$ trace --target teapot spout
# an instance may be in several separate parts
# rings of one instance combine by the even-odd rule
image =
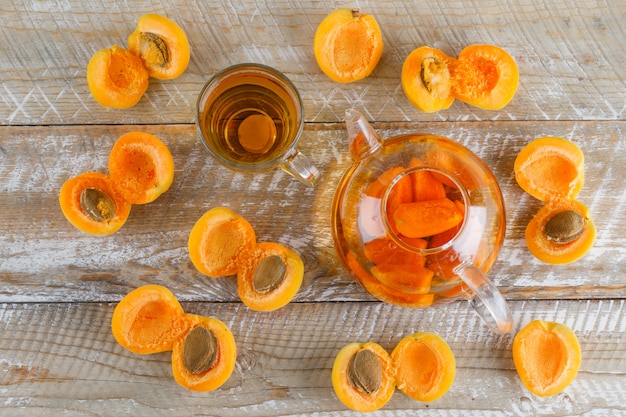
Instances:
[[[353,160],[358,161],[362,160],[378,151],[382,145],[383,140],[359,111],[354,109],[347,109],[345,112],[345,121],[348,134],[349,144],[349,149]]]

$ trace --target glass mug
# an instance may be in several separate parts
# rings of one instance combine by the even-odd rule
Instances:
[[[229,67],[217,73],[205,84],[198,97],[196,109],[196,123],[200,139],[209,154],[226,167],[238,171],[262,171],[279,167],[308,186],[314,186],[319,180],[321,176],[318,170],[296,146],[302,134],[304,123],[304,113],[301,98],[296,88],[284,74],[270,67],[261,64],[245,63]]]
[[[354,163],[344,174],[337,187],[331,209],[331,229],[336,250],[341,261],[352,277],[376,298],[395,305],[424,308],[465,298],[488,326],[497,334],[508,333],[513,328],[513,319],[505,299],[486,275],[496,259],[505,235],[505,212],[501,192],[496,180],[486,165],[468,149],[448,138],[426,134],[409,134],[383,140],[358,111],[350,109],[346,113],[350,150]],[[463,219],[445,240],[437,240],[434,236],[424,239],[408,239],[392,227],[387,213],[390,196],[407,176],[413,175],[421,170],[437,177],[445,186],[446,198],[463,210]],[[425,266],[432,274],[432,281],[418,279]],[[387,173],[391,173],[388,181],[379,179]]]

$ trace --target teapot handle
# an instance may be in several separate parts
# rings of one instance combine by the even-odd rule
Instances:
[[[513,327],[514,321],[507,303],[503,296],[487,276],[479,269],[469,262],[463,262],[455,268],[455,271],[463,281],[474,292],[475,296],[469,301],[471,305],[488,327],[497,334],[504,334],[509,332]]]

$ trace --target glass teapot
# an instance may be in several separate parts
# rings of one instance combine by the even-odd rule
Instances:
[[[485,163],[468,149],[456,142],[443,137],[427,134],[408,134],[382,140],[359,111],[348,109],[346,115],[350,152],[355,163],[346,170],[339,183],[332,203],[331,226],[335,248],[343,264],[353,278],[361,284],[368,293],[385,302],[406,307],[426,307],[463,299],[467,299],[486,324],[497,334],[509,333],[513,326],[511,313],[502,295],[486,275],[498,256],[505,235],[505,213],[502,195],[498,183]]]

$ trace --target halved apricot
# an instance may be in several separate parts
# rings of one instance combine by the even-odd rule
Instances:
[[[582,357],[579,343],[575,334],[569,327],[559,323],[535,320],[524,326],[514,338],[512,350],[515,367],[522,382],[529,391],[538,396],[551,396],[562,392],[575,378],[580,367]]]
[[[513,98],[517,90],[519,82],[519,72],[515,60],[503,49],[494,45],[477,44],[468,46],[461,51],[452,69],[452,76],[454,80],[452,91],[455,97],[460,100],[477,107],[489,110],[499,110],[506,106]]]
[[[367,258],[375,264],[401,264],[419,266],[424,266],[425,260],[425,256],[420,255],[418,252],[406,250],[390,238],[378,238],[364,244],[364,252]],[[410,239],[408,243],[417,249],[426,249],[428,241],[421,239]]]
[[[114,145],[110,153],[108,166],[111,177],[116,187],[126,200],[132,204],[145,204],[153,201],[170,188],[173,181],[174,173],[174,162],[168,147],[156,136],[142,132],[130,132],[121,136]]]
[[[412,51],[404,61],[401,74],[401,81],[404,92],[411,104],[421,111],[430,113],[446,109],[452,105],[455,99],[452,90],[451,68],[454,64],[454,59],[449,57],[440,50],[426,46],[422,46]]]
[[[380,282],[398,291],[416,294],[425,294],[430,291],[433,275],[433,271],[425,267],[417,265],[381,263],[372,267],[370,270],[372,275]]]
[[[390,357],[386,350],[374,342],[360,343],[355,342],[346,345],[340,350],[334,361],[332,371],[332,383],[338,399],[349,408],[356,411],[367,412],[378,410],[390,400],[395,390],[395,374]]]
[[[587,207],[575,200],[571,201],[561,200],[563,201],[546,203],[533,218],[526,228],[525,237],[528,249],[536,258],[544,262],[554,264],[565,264],[573,262],[582,257],[593,246],[596,235],[596,229]]]
[[[584,155],[581,149],[574,143],[565,139],[556,137],[541,137],[527,144],[518,154],[514,163],[514,172],[516,180],[522,189],[539,200],[544,201],[559,199],[573,200],[577,195],[584,185]]]
[[[236,344],[231,330],[221,321],[215,318],[187,314],[186,319],[190,324],[187,332],[175,341],[172,351],[172,370],[174,378],[181,386],[194,391],[211,391],[223,385],[230,377],[235,367],[236,361]]]
[[[419,401],[428,402],[438,399],[448,391],[454,380],[456,372],[456,363],[454,354],[447,343],[439,335],[428,332],[419,332],[403,338],[392,352],[391,357],[392,363],[396,373],[396,380],[397,388],[411,398]]]
[[[360,13],[359,11],[346,8],[341,8],[334,11],[324,18],[316,30],[314,40],[314,52],[316,60],[321,70],[334,81],[345,83],[360,80],[368,76],[372,73],[379,61],[383,50],[382,34],[376,20],[372,15]]]
[[[237,275],[238,293],[243,303],[253,310],[264,311],[269,311],[277,309],[289,303],[296,294],[302,284],[304,272],[304,264],[296,252],[280,244],[271,242],[262,242],[240,259],[240,265]]]
[[[453,201],[447,198],[440,198],[442,199],[419,201],[400,204],[394,213],[393,220],[397,229],[402,235],[413,238],[425,238],[443,232],[456,226],[462,222],[464,215]]]
[[[87,80],[90,91],[97,102],[104,106],[112,108],[127,108],[135,105],[141,98],[147,89],[149,82],[149,73],[140,57],[119,46],[115,45],[110,48],[98,51],[91,58],[87,68]]]
[[[114,310],[111,322],[113,336],[121,346],[132,352],[140,354],[149,354],[172,350],[174,343],[188,331],[189,323],[181,306],[175,296],[165,287],[158,285],[146,285],[137,288],[126,295],[118,304]]]
[[[141,58],[150,76],[159,79],[174,79],[183,73],[187,67],[190,59],[190,46],[185,32],[178,24],[164,16],[153,14],[146,14],[139,18],[134,32],[128,38],[128,49]]]
[[[345,261],[348,266],[348,269],[368,293],[380,300],[401,306],[415,308],[423,308],[430,307],[433,303],[435,295],[431,293],[422,294],[403,292],[398,291],[381,282],[373,276],[365,269],[352,252],[345,253]]]
[[[238,272],[242,256],[251,252],[256,245],[256,236],[254,230],[247,220],[227,207],[217,207],[207,211],[195,224],[190,233],[188,244],[189,255],[193,264],[201,273],[214,278],[225,276],[234,275]]]
[[[61,188],[59,197],[60,207],[65,217],[73,226],[86,233],[97,235],[109,235],[120,229],[126,221],[130,213],[131,206],[118,191],[110,177],[105,174],[94,172],[86,172],[66,181]]]

